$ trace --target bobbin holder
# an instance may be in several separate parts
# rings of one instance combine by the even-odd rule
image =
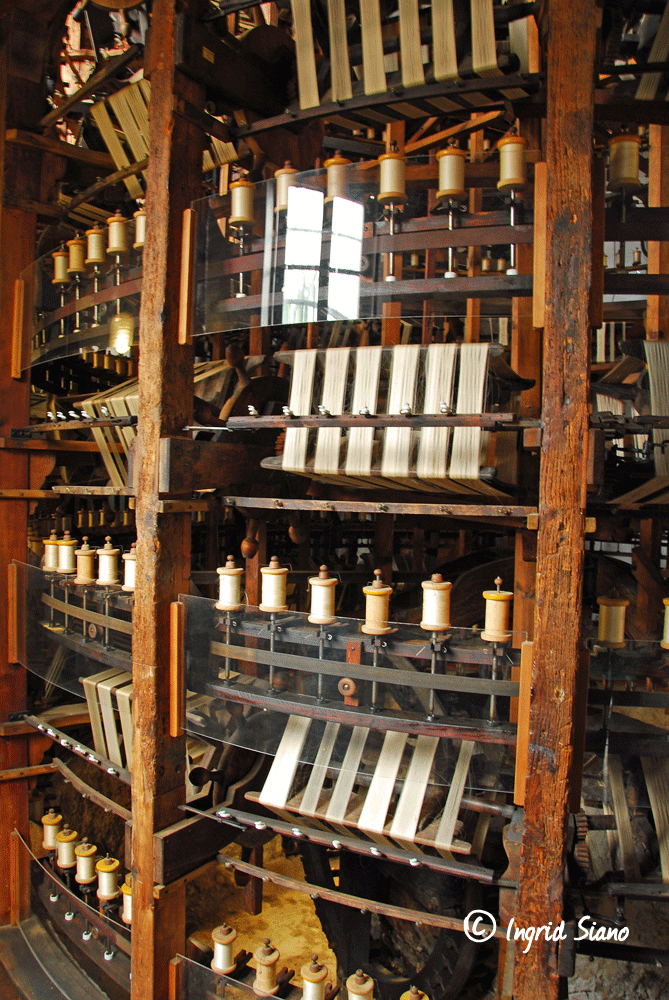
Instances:
[[[219,1000],[222,988],[229,986],[239,993],[246,994],[257,999],[251,985],[255,976],[255,969],[245,965],[229,976],[213,972],[210,968],[179,955],[178,961],[181,967],[181,980],[183,987],[183,1000]],[[295,970],[284,968],[277,973],[278,992],[274,995],[287,1000],[301,1000],[303,993],[301,988],[293,984],[292,980],[295,975]],[[339,989],[326,992],[326,1000],[333,1000]],[[253,961],[250,954],[248,959]]]

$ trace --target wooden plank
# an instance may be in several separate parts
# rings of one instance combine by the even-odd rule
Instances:
[[[197,214],[196,210],[189,208],[183,212],[182,248],[180,280],[179,316],[178,327],[178,342],[185,345],[192,344],[192,338],[195,291],[195,262],[196,240]]]
[[[611,754],[608,759],[609,783],[613,802],[613,806],[620,843],[623,869],[627,881],[639,882],[641,878],[639,865],[635,849],[631,826],[629,811],[624,784],[622,765],[619,757]]]
[[[399,0],[399,22],[402,82],[404,87],[408,88],[423,85],[425,80],[422,58],[418,4],[418,0]]]
[[[341,824],[349,807],[349,802],[356,780],[362,754],[369,731],[362,727],[353,727],[351,738],[324,818],[337,829],[341,829]]]
[[[183,731],[185,708],[185,664],[184,657],[185,649],[184,642],[186,619],[186,606],[181,602],[173,602],[170,607],[170,735],[174,738],[179,737]]]
[[[648,130],[649,140],[648,189],[648,207],[666,206],[669,201],[669,126],[650,125]],[[656,339],[669,334],[669,295],[649,295],[647,300],[646,319],[646,335],[648,339]],[[669,242],[656,240],[648,240],[648,274],[666,274],[669,270]]]
[[[359,829],[372,836],[383,832],[397,777],[407,740],[408,734],[389,731],[385,734],[382,750],[375,768],[358,823]]]
[[[283,735],[264,785],[258,800],[263,805],[271,809],[278,810],[285,808],[300,761],[304,745],[311,723],[309,717],[288,716]]]
[[[587,473],[586,451],[589,397],[588,371],[590,344],[588,297],[592,271],[592,142],[596,37],[599,14],[595,0],[582,0],[577,20],[570,6],[551,2],[547,15],[551,44],[548,48],[547,81],[546,168],[549,179],[546,196],[546,254],[543,356],[543,432],[541,460],[534,652],[530,714],[530,742],[517,910],[525,926],[557,924],[563,915],[563,872],[575,678],[581,641],[582,565],[585,526],[583,512]],[[539,940],[525,953],[515,953],[514,1000],[557,1000],[560,983],[556,970],[556,944]],[[578,73],[574,73],[574,52],[579,51]],[[535,231],[535,247],[542,233]]]
[[[442,854],[451,850],[458,815],[471,760],[472,755],[476,745],[475,742],[462,740],[461,746],[451,784],[434,842],[435,848]]]
[[[130,166],[130,161],[117,134],[104,102],[100,102],[91,108],[90,114],[98,128],[117,169],[122,169]],[[136,199],[145,196],[142,186],[134,175],[128,175],[123,181],[131,197]]]
[[[20,380],[23,366],[24,328],[24,313],[26,289],[25,280],[17,278],[14,284],[14,311],[13,318],[12,351],[11,377]]]
[[[663,883],[669,883],[669,779],[666,762],[662,757],[642,757],[641,760],[652,810],[659,848],[662,879]]]
[[[439,741],[435,737],[418,736],[413,754],[405,779],[390,829],[390,836],[406,849],[412,849],[432,765]]]
[[[456,48],[455,23],[453,5],[453,0],[432,0],[432,19],[434,75],[436,81],[453,80],[458,79],[458,61]]]
[[[91,726],[95,751],[102,757],[108,757],[107,747],[97,690],[97,684],[127,673],[115,667],[112,667],[93,675],[81,679],[85,694]]]
[[[121,767],[123,763],[112,696],[119,686],[125,686],[129,681],[131,674],[127,672],[122,672],[111,678],[98,682],[97,691],[105,737],[108,752],[106,756],[114,763]]]
[[[535,166],[534,209],[534,254],[533,277],[533,326],[539,328],[543,328],[545,324],[547,229],[547,183],[548,179],[547,164],[539,161]]]
[[[311,772],[299,806],[299,813],[305,816],[314,817],[317,811],[333,748],[340,728],[338,723],[327,722]]]
[[[82,87],[69,97],[61,104],[42,118],[39,123],[40,127],[46,129],[67,115],[70,110],[78,105],[86,98],[98,90],[106,81],[110,80],[127,64],[140,54],[141,48],[137,45],[131,45],[127,50],[110,60],[96,73],[87,80]]]
[[[363,82],[365,94],[374,94],[386,92],[386,80],[384,66],[383,43],[381,26],[379,0],[366,0],[360,6],[360,20],[362,35],[363,61]]]
[[[351,74],[348,52],[346,20],[345,4],[344,0],[328,0],[328,16],[330,47],[331,77],[331,101],[346,101],[352,97]]]
[[[160,442],[160,459],[158,465],[159,492],[170,494],[189,494],[199,489],[218,488],[228,492],[232,485],[256,477],[262,458],[267,457],[274,449],[252,445],[242,445],[196,440],[188,438],[166,436]]]
[[[513,670],[517,669],[512,667],[512,679],[518,679],[520,684],[518,703],[517,734],[514,791],[514,803],[519,806],[523,806],[525,801],[525,785],[527,774],[530,734],[530,714],[533,641],[524,641],[521,647],[521,662],[518,670],[519,678],[513,677]]]
[[[310,5],[310,0],[290,0],[293,14],[293,25],[295,37],[298,80],[299,101],[301,110],[319,105],[319,100]]]

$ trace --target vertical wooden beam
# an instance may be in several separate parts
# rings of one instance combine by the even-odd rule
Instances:
[[[467,298],[466,303],[466,310],[464,339],[466,343],[479,342],[480,335],[481,300],[477,298]],[[471,162],[475,163],[483,158],[484,144],[484,132],[473,132],[469,137],[469,146]],[[468,249],[467,268],[468,277],[477,276],[481,274],[481,247],[471,247]],[[469,212],[473,215],[482,211],[483,203],[483,190],[479,188],[471,188],[469,192]],[[473,114],[471,119],[476,119],[477,115]]]
[[[648,201],[649,207],[660,207],[669,205],[669,151],[666,147],[669,143],[669,126],[651,125],[649,129],[649,178]],[[658,339],[669,336],[669,296],[648,296],[647,305],[646,328],[648,339]],[[665,242],[648,241],[648,274],[668,273],[669,268],[669,244]]]
[[[592,271],[592,143],[595,51],[598,16],[596,0],[583,0],[576,20],[570,6],[555,0],[548,3],[547,132],[547,202],[546,289],[542,399],[544,428],[541,459],[534,652],[530,714],[530,739],[517,913],[519,925],[557,924],[562,917],[564,869],[573,708],[579,651],[586,482],[588,410],[589,293]],[[541,940],[515,958],[514,1000],[557,1000],[560,984],[557,969],[555,943]],[[574,72],[573,52],[579,51],[578,73]]]
[[[147,182],[147,237],[143,259],[143,285],[140,315],[139,411],[136,465],[137,576],[133,620],[134,767],[132,773],[133,830],[132,837],[133,896],[135,904],[133,922],[132,997],[158,999],[168,995],[168,970],[171,957],[184,951],[185,888],[154,900],[153,833],[182,818],[178,806],[185,800],[185,741],[170,736],[170,603],[189,590],[191,514],[158,514],[159,445],[161,437],[180,434],[191,418],[193,398],[193,346],[178,344],[179,290],[183,211],[201,194],[202,135],[196,127],[173,113],[175,95],[200,106],[205,98],[202,88],[175,71],[175,29],[177,0],[156,0],[153,6],[145,69],[152,85],[149,131],[150,155]]]

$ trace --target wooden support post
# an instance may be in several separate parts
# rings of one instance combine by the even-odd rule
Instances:
[[[562,918],[563,888],[573,708],[579,652],[586,483],[588,410],[589,292],[592,273],[592,145],[595,52],[598,12],[595,0],[583,0],[576,20],[570,7],[553,0],[547,10],[549,37],[547,77],[547,174],[546,293],[544,338],[543,433],[541,460],[534,652],[530,714],[530,739],[517,913],[519,926],[557,924]],[[557,1000],[560,987],[555,943],[542,940],[515,958],[514,1000]],[[573,52],[579,50],[579,72],[574,73]]]
[[[669,203],[669,152],[666,148],[669,144],[669,126],[651,125],[649,129],[649,176],[648,207],[666,207]],[[647,300],[646,333],[648,339],[659,339],[669,337],[669,296],[649,295]],[[666,274],[669,269],[669,246],[668,242],[648,241],[648,274]]]
[[[466,311],[464,341],[468,343],[479,342],[480,334],[481,300],[477,298],[468,298],[466,302]],[[469,138],[469,146],[472,163],[482,160],[483,155],[483,148],[484,134],[482,130],[471,134]],[[470,277],[481,275],[481,247],[470,247],[468,250],[467,273]],[[471,188],[469,192],[469,212],[473,215],[482,212],[483,202],[483,190],[479,188]],[[478,115],[472,115],[472,120],[476,119]]]
[[[178,344],[179,292],[183,211],[201,194],[202,133],[173,111],[175,95],[200,107],[205,97],[202,88],[175,71],[176,0],[155,0],[145,66],[152,88],[149,140],[151,151],[147,181],[147,239],[143,258],[144,276],[140,317],[139,416],[135,467],[137,544],[136,584],[133,623],[134,766],[132,773],[133,827],[132,831],[133,913],[132,999],[167,997],[169,961],[185,946],[185,889],[183,885],[159,899],[154,898],[154,833],[183,817],[178,808],[185,798],[185,740],[170,736],[170,604],[189,588],[191,513],[158,513],[159,446],[161,437],[180,435],[193,416],[193,347]]]

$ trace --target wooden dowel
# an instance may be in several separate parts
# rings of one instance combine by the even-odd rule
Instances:
[[[15,379],[20,379],[22,372],[22,363],[23,359],[25,286],[23,279],[17,278],[14,284],[14,314],[12,348],[12,358],[11,377]]]
[[[173,602],[170,606],[170,736],[175,738],[180,736],[182,732],[185,707],[185,668],[183,652],[186,609],[184,604],[180,602]]]
[[[512,668],[512,679],[520,681],[519,695],[517,702],[517,734],[514,797],[515,804],[523,807],[525,799],[525,782],[527,774],[530,734],[529,728],[530,718],[531,685],[533,642],[529,641],[524,641],[521,646],[521,657],[520,668]],[[519,676],[515,677],[516,671]]]
[[[197,221],[197,212],[193,209],[185,209],[183,213],[182,226],[182,242],[180,288],[178,334],[178,343],[182,345],[192,344],[193,311],[194,307],[195,271],[194,263],[195,257],[195,237]]]

